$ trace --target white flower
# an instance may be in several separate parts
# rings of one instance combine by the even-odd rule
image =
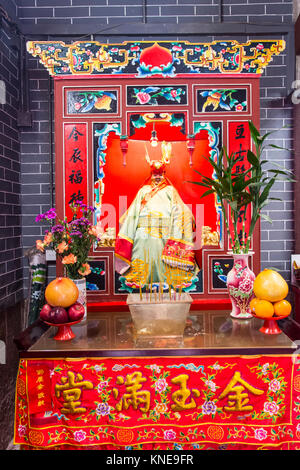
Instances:
[[[205,383],[205,385],[213,391],[216,391],[216,385],[213,381],[209,380],[208,379]]]

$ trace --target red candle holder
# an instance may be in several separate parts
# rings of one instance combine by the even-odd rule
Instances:
[[[259,331],[265,334],[272,335],[276,334],[280,334],[283,332],[282,331],[278,326],[277,322],[282,319],[287,317],[281,316],[274,316],[270,318],[265,318],[259,317],[255,315],[252,312],[253,317],[263,320],[264,320],[263,326],[259,329]]]
[[[55,336],[54,337],[55,340],[62,341],[70,340],[76,337],[76,336],[72,330],[71,326],[80,322],[81,320],[82,319],[72,322],[65,323],[59,324],[55,323],[51,323],[44,321],[47,325],[57,327],[58,329]]]

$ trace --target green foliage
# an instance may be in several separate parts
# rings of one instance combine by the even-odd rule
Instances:
[[[249,120],[249,127],[253,144],[255,151],[247,150],[247,160],[249,164],[249,168],[240,172],[236,172],[236,164],[241,161],[244,157],[239,157],[237,153],[228,154],[227,149],[223,147],[216,162],[212,157],[207,159],[213,168],[215,173],[215,179],[207,177],[195,169],[194,171],[201,176],[201,181],[190,181],[188,182],[207,188],[201,198],[214,193],[220,201],[226,228],[231,244],[234,253],[248,253],[251,239],[257,222],[261,217],[271,223],[273,222],[266,214],[262,213],[262,209],[272,200],[282,200],[279,198],[270,197],[270,192],[275,182],[281,180],[294,182],[293,176],[292,172],[281,167],[273,162],[270,169],[270,162],[261,158],[264,150],[268,147],[287,150],[272,144],[266,144],[266,140],[274,131],[261,135],[252,122]],[[245,235],[245,223],[246,211],[250,205],[252,209],[252,214],[249,233]],[[238,220],[242,220],[243,234],[242,239],[239,239],[237,230]],[[229,227],[229,220],[227,214],[226,206],[230,206],[230,215],[233,227],[233,235]],[[265,168],[268,162],[268,169]]]

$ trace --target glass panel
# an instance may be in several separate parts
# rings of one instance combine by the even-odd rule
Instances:
[[[179,354],[185,350],[190,350],[190,354],[197,355],[197,350],[207,349],[207,355],[211,349],[226,349],[228,355],[232,349],[238,349],[241,354],[251,354],[251,349],[257,349],[254,353],[263,353],[263,349],[270,348],[280,349],[284,348],[294,350],[297,346],[283,333],[276,335],[267,335],[258,331],[264,322],[258,319],[242,320],[231,319],[228,311],[191,311],[187,321],[182,347],[177,348]],[[57,331],[56,327],[50,327],[28,351],[32,352],[65,353],[69,351],[76,351],[80,355],[94,351],[106,351],[106,355],[110,351],[114,356],[123,351],[128,349],[128,355],[142,349],[135,346],[133,325],[130,312],[116,313],[111,312],[98,314],[92,313],[85,325],[81,323],[71,326],[76,337],[70,341],[59,341],[52,339]],[[165,339],[159,339],[146,349],[168,350],[175,347]]]

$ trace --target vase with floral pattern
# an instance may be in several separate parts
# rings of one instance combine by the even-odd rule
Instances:
[[[232,254],[234,261],[233,267],[227,276],[227,286],[232,306],[231,317],[239,319],[244,319],[253,318],[250,309],[250,302],[254,296],[253,291],[253,286],[255,275],[249,267],[248,263],[249,257],[249,253],[245,254]]]

